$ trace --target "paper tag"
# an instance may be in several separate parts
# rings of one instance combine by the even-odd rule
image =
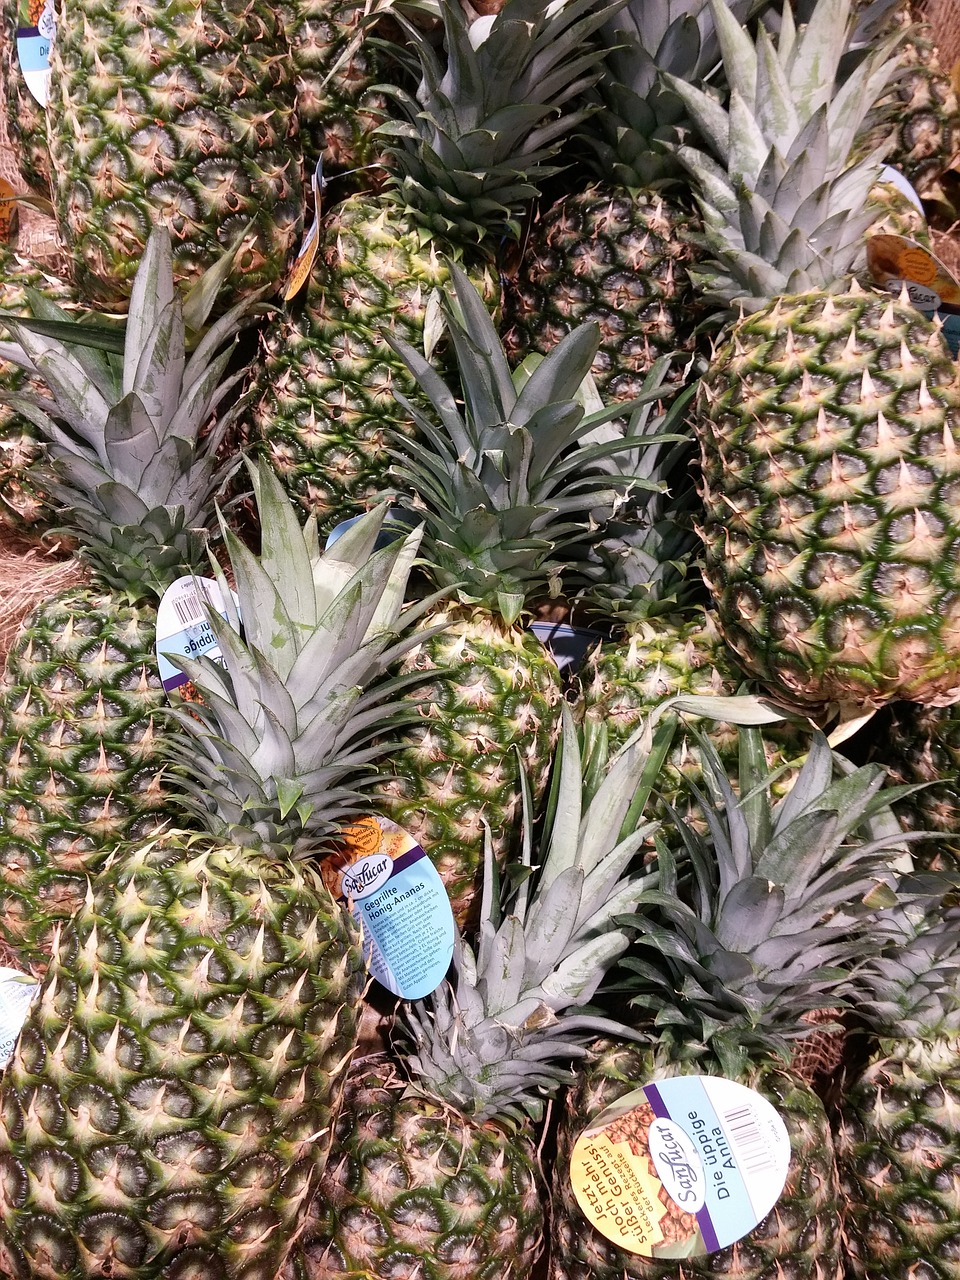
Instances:
[[[960,355],[960,286],[946,266],[924,247],[904,237],[893,235],[876,235],[867,239],[866,248],[868,269],[878,286],[896,295],[905,287],[913,305],[927,316],[938,315],[943,327],[943,334],[955,357]]]
[[[228,615],[222,599],[219,584],[213,579],[187,575],[178,579],[164,592],[157,610],[156,648],[159,670],[164,689],[170,697],[176,692],[179,699],[196,700],[190,695],[193,687],[186,674],[178,668],[168,655],[180,655],[191,658],[204,656],[217,661],[222,659],[222,652],[207,618],[203,597],[226,620]]]
[[[783,1190],[790,1161],[790,1139],[779,1113],[759,1093],[721,1077],[685,1076],[661,1080],[630,1092],[601,1114],[577,1140],[571,1158],[572,1191],[590,1224],[625,1251],[653,1258],[697,1257],[720,1250],[745,1236],[769,1214]]]
[[[440,875],[413,837],[387,818],[369,816],[345,829],[342,849],[321,861],[321,874],[332,894],[346,905],[361,926],[369,972],[389,991],[405,999],[421,999],[433,992],[442,981],[452,959],[455,928],[451,904]]]
[[[320,221],[322,209],[322,195],[327,183],[322,174],[322,156],[318,161],[311,179],[314,207],[314,217],[304,236],[299,250],[290,270],[283,294],[284,301],[289,301],[299,293],[308,279],[319,248],[320,236]]]
[[[10,968],[0,968],[0,1069],[4,1069],[12,1058],[16,1043],[34,998],[39,989],[39,983],[23,973]]]
[[[49,55],[55,34],[55,17],[54,0],[21,0],[16,37],[16,45],[19,63],[26,84],[31,94],[41,106],[46,106],[48,98],[50,71]]]

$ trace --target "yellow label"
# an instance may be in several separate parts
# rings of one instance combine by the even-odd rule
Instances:
[[[582,1135],[575,1144],[571,1165],[572,1189],[579,1205],[590,1223],[629,1252],[651,1256],[654,1248],[666,1239],[662,1221],[668,1214],[659,1197],[663,1187],[655,1171],[651,1175],[649,1155],[638,1146],[632,1149],[627,1141],[613,1142],[605,1132],[590,1136]]]
[[[868,267],[873,278],[882,288],[896,287],[899,282],[912,282],[937,295],[940,302],[949,305],[960,305],[960,285],[943,263],[922,246],[901,236],[891,235],[875,235],[867,240],[866,247]]]
[[[9,182],[4,179],[0,178],[0,240],[9,242],[15,239],[17,231],[17,194]]]

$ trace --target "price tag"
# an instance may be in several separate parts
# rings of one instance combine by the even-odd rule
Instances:
[[[0,967],[0,1069],[5,1068],[12,1058],[17,1040],[32,1003],[39,989],[39,985],[34,979],[14,969]]]
[[[876,235],[868,238],[866,244],[867,264],[872,277],[878,286],[893,294],[898,294],[905,288],[913,305],[929,317],[938,316],[943,326],[943,335],[955,357],[960,355],[960,286],[949,270],[926,248],[904,237],[893,235]]]
[[[443,881],[421,846],[407,832],[387,818],[370,816],[360,819],[345,830],[341,850],[323,859],[320,873],[334,897],[343,902],[362,928],[368,970],[390,992],[407,999],[421,999],[433,992],[442,981],[452,959],[455,931],[452,909]]]
[[[19,64],[27,87],[32,95],[41,106],[46,106],[49,90],[50,68],[49,56],[55,33],[55,17],[54,0],[21,0],[16,37],[16,45]]]
[[[197,701],[197,694],[187,676],[172,660],[172,654],[192,658],[205,656],[216,661],[222,658],[222,652],[208,620],[205,605],[206,601],[226,620],[228,615],[221,596],[220,585],[213,579],[187,575],[178,579],[165,591],[158,606],[156,652],[163,687],[171,699]]]
[[[671,1259],[704,1255],[725,1248],[753,1230],[772,1210],[784,1187],[790,1160],[790,1140],[779,1113],[757,1092],[718,1076],[682,1076],[653,1082],[624,1096],[602,1113],[579,1137],[573,1149],[570,1172],[573,1192],[586,1218],[598,1231],[628,1252],[652,1258]]]

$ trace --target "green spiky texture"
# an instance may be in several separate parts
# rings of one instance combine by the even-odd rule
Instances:
[[[508,339],[512,353],[545,352],[575,325],[591,320],[601,324],[602,342],[592,370],[603,395],[613,399],[629,399],[660,354],[692,349],[702,308],[687,272],[699,256],[690,237],[698,223],[677,185],[683,171],[674,151],[691,124],[684,101],[661,79],[664,72],[700,85],[719,60],[710,7],[702,0],[664,0],[651,4],[634,0],[607,19],[600,36],[606,49],[605,70],[597,86],[598,110],[584,125],[593,180],[586,190],[566,193],[535,223],[517,274],[506,294]],[[738,21],[745,19],[750,4],[740,0],[730,6]]]
[[[884,786],[885,771],[869,764],[856,769],[832,753],[822,733],[813,734],[806,759],[786,797],[774,799],[759,729],[740,727],[739,800],[720,757],[704,735],[697,735],[706,790],[693,789],[709,832],[704,838],[684,824],[678,828],[686,854],[675,859],[663,841],[658,842],[660,879],[650,919],[638,914],[635,956],[624,961],[638,989],[632,1003],[666,1026],[684,1054],[713,1061],[734,1078],[747,1060],[779,1056],[789,1061],[791,1046],[806,1033],[800,1018],[810,1010],[835,1006],[845,964],[870,954],[881,944],[871,938],[876,911],[891,895],[893,858],[904,854],[907,841],[890,807],[905,788]]]
[[[749,672],[794,705],[845,703],[868,707],[901,697],[936,704],[954,701],[960,688],[955,637],[960,620],[960,579],[952,549],[960,534],[956,488],[960,465],[960,398],[954,361],[937,329],[908,303],[853,289],[845,294],[796,294],[738,322],[703,379],[698,422],[702,456],[704,569],[725,638]]]
[[[569,1091],[561,1116],[553,1185],[554,1214],[549,1280],[674,1280],[678,1277],[724,1276],[756,1279],[779,1275],[815,1280],[840,1273],[840,1203],[830,1125],[821,1102],[811,1090],[774,1065],[750,1066],[737,1078],[773,1103],[786,1126],[790,1137],[792,1158],[784,1190],[775,1208],[757,1228],[737,1244],[703,1258],[685,1258],[682,1263],[660,1262],[622,1251],[587,1223],[573,1195],[567,1172],[575,1140],[605,1108],[629,1092],[650,1081],[696,1070],[682,1064],[665,1064],[655,1052],[630,1045],[600,1042],[574,1088]],[[671,1214],[668,1205],[661,1223],[668,1238],[675,1233],[683,1215]]]
[[[937,904],[934,916],[890,930],[888,949],[852,975],[853,999],[860,1016],[879,1038],[879,1045],[863,1074],[846,1085],[839,1103],[837,1150],[845,1201],[850,1273],[860,1280],[924,1273],[937,1280],[950,1276],[955,1268],[957,1167],[960,1150],[960,1127],[956,1119],[960,1090],[960,1004],[956,996],[960,951],[960,912]]]
[[[0,895],[6,907],[0,929],[28,967],[45,964],[53,923],[71,915],[88,873],[118,841],[146,836],[170,815],[160,765],[162,688],[154,650],[156,600],[178,576],[207,568],[205,528],[219,478],[216,454],[230,420],[220,407],[237,378],[226,372],[235,334],[248,308],[244,303],[214,324],[188,357],[181,300],[174,290],[169,241],[158,231],[141,263],[128,316],[123,357],[37,334],[10,320],[22,347],[2,350],[28,362],[49,388],[49,398],[17,393],[11,404],[43,437],[50,468],[42,473],[43,488],[60,503],[61,526],[81,543],[81,555],[94,571],[92,584],[68,587],[37,606],[10,645],[0,692],[0,752],[4,818],[0,840]],[[69,314],[33,292],[30,305],[44,320],[69,320]]]
[[[358,176],[362,186],[379,186],[383,179],[381,142],[373,135],[387,113],[387,99],[376,87],[381,78],[381,64],[385,61],[365,34],[362,23],[367,6],[354,0],[293,0],[282,12],[295,73],[296,111],[299,125],[298,140],[308,173],[321,158],[325,175],[373,164],[375,171]]]
[[[894,143],[888,158],[907,177],[925,201],[945,202],[945,194],[941,180],[947,170],[956,168],[960,152],[960,105],[948,68],[942,63],[931,26],[918,5],[905,2],[892,5],[860,0],[854,6],[860,15],[860,33],[867,42],[896,31],[905,34],[901,51],[902,73],[877,108],[878,121],[865,140],[868,146],[893,131]]]
[[[223,306],[261,288],[277,288],[300,232],[302,168],[295,142],[294,73],[277,7],[239,0],[213,12],[197,0],[186,0],[175,9],[143,0],[114,6],[87,1],[58,8],[56,38],[52,45],[48,114],[54,199],[60,236],[69,255],[75,282],[85,297],[105,307],[125,310],[136,268],[154,226],[167,226],[175,238],[175,278],[192,284],[236,242],[241,241],[220,300]]]
[[[939,833],[939,838],[919,843],[915,855],[918,862],[934,866],[954,867],[960,852],[960,725],[954,706],[932,707],[901,701],[890,708],[890,731],[874,746],[873,757],[888,767],[898,781],[909,784],[922,784],[922,788],[904,800],[897,810],[904,828]]]
[[[373,513],[321,556],[314,524],[302,531],[271,472],[253,474],[264,543],[257,560],[226,531],[247,638],[215,621],[225,663],[183,661],[203,700],[196,715],[181,715],[184,740],[175,753],[189,805],[210,834],[166,833],[155,841],[118,851],[92,883],[81,911],[61,928],[45,981],[0,1088],[3,1176],[0,1212],[4,1269],[12,1276],[52,1265],[68,1280],[130,1268],[142,1279],[205,1273],[231,1279],[280,1274],[296,1248],[302,1210],[318,1188],[355,1039],[365,971],[359,931],[304,855],[320,851],[358,809],[382,749],[369,746],[372,734],[391,721],[392,680],[368,689],[402,653],[403,597],[419,534],[374,553],[383,513]]]
[[[890,857],[903,848],[901,832],[888,806],[898,789],[883,790],[883,772],[836,762],[824,737],[818,734],[788,796],[774,801],[758,729],[742,727],[739,801],[718,754],[703,734],[698,738],[707,790],[695,792],[709,831],[704,839],[683,823],[679,829],[687,856],[676,860],[665,842],[659,841],[658,886],[641,900],[632,952],[622,962],[631,975],[623,983],[648,1030],[652,1048],[643,1056],[600,1064],[574,1095],[564,1123],[560,1149],[568,1151],[595,1107],[654,1077],[692,1071],[736,1079],[769,1096],[789,1127],[793,1154],[786,1193],[767,1219],[739,1243],[708,1258],[684,1260],[684,1274],[701,1276],[835,1275],[840,1269],[840,1227],[830,1131],[821,1102],[788,1066],[793,1046],[813,1031],[806,1014],[841,1003],[846,966],[883,945],[873,937],[877,911],[892,899]],[[554,1233],[556,1276],[675,1276],[677,1264],[654,1263],[625,1252],[589,1227],[560,1183]]]
[[[17,168],[28,187],[38,195],[49,198],[51,191],[50,157],[44,109],[28,88],[20,64],[16,42],[16,29],[21,24],[20,15],[21,7],[20,0],[8,0],[3,9],[0,37],[0,84],[2,91],[5,131]],[[42,0],[31,0],[28,17],[35,23],[43,10]]]
[[[615,919],[639,895],[645,879],[629,869],[648,828],[637,825],[643,799],[674,726],[648,731],[608,766],[582,758],[570,712],[566,713],[556,797],[540,847],[534,852],[529,841],[530,805],[522,867],[535,875],[497,885],[491,844],[487,844],[485,887],[478,942],[458,947],[454,978],[406,1010],[402,1066],[373,1058],[348,1086],[348,1099],[338,1127],[338,1150],[323,1178],[326,1224],[306,1249],[311,1276],[356,1271],[385,1278],[413,1260],[433,1280],[451,1280],[469,1265],[471,1274],[489,1278],[506,1275],[517,1260],[532,1266],[543,1245],[545,1192],[535,1140],[545,1101],[570,1074],[569,1064],[607,1020],[580,1011],[629,940]]]
[[[558,593],[562,579],[574,582],[586,572],[585,547],[595,526],[640,477],[606,473],[604,464],[630,449],[622,435],[608,441],[591,436],[615,415],[614,408],[587,415],[576,397],[597,348],[596,326],[584,326],[569,336],[529,374],[522,369],[512,376],[499,338],[478,294],[459,267],[451,267],[454,284],[445,304],[445,317],[460,373],[462,404],[428,360],[397,338],[390,338],[434,412],[430,415],[405,402],[422,440],[396,440],[397,473],[414,496],[410,515],[425,522],[425,551],[435,584],[457,592],[458,605],[444,610],[451,630],[410,659],[430,672],[429,695],[418,699],[419,724],[410,732],[408,749],[393,758],[396,781],[388,788],[389,810],[406,820],[420,809],[440,842],[431,850],[448,877],[461,921],[469,911],[469,886],[479,865],[482,820],[491,826],[500,862],[515,852],[520,770],[525,768],[538,797],[559,727],[562,679],[544,650],[518,624],[534,605]]]
[[[405,429],[407,416],[394,402],[394,392],[412,390],[407,366],[383,345],[381,332],[394,332],[415,344],[436,342],[436,291],[450,279],[442,254],[461,260],[493,305],[500,296],[494,257],[503,237],[517,238],[523,213],[544,180],[558,171],[554,159],[563,139],[585,116],[580,96],[599,74],[600,51],[590,41],[610,6],[594,10],[588,0],[572,0],[556,9],[532,0],[508,0],[492,24],[482,20],[470,27],[458,0],[441,0],[444,46],[397,15],[408,45],[397,53],[419,83],[416,95],[394,87],[395,117],[375,135],[389,153],[390,179],[380,195],[352,195],[333,209],[322,227],[316,299],[278,320],[265,337],[268,355],[251,419],[253,431],[301,503],[334,521],[356,513],[372,493],[382,492],[388,463],[383,430]],[[300,376],[300,353],[306,349],[308,375]]]
[[[755,42],[718,0],[710,0],[730,90],[729,111],[711,95],[668,74],[667,82],[683,100],[710,152],[683,145],[677,155],[691,174],[703,220],[708,259],[695,278],[716,300],[757,311],[778,296],[834,288],[863,263],[863,239],[877,212],[865,206],[882,164],[882,148],[851,164],[853,146],[875,102],[897,72],[896,35],[878,43],[845,77],[840,77],[840,63],[853,32],[849,0],[835,0],[817,7],[806,27],[796,29],[790,6],[785,5],[777,44],[762,27]]]

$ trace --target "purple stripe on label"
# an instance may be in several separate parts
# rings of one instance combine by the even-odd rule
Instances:
[[[407,851],[394,861],[393,871],[391,871],[391,877],[415,862],[426,856],[424,850],[418,845],[414,845],[411,849]]]
[[[648,1084],[644,1086],[644,1091],[647,1099],[655,1114],[659,1118],[670,1118],[670,1113],[668,1108],[662,1098],[659,1090],[655,1084]]]
[[[185,673],[179,672],[177,675],[169,677],[162,681],[163,687],[166,692],[169,692],[188,682],[189,678]]]
[[[708,1253],[719,1250],[721,1246],[707,1208],[702,1208],[696,1215],[701,1234]]]

